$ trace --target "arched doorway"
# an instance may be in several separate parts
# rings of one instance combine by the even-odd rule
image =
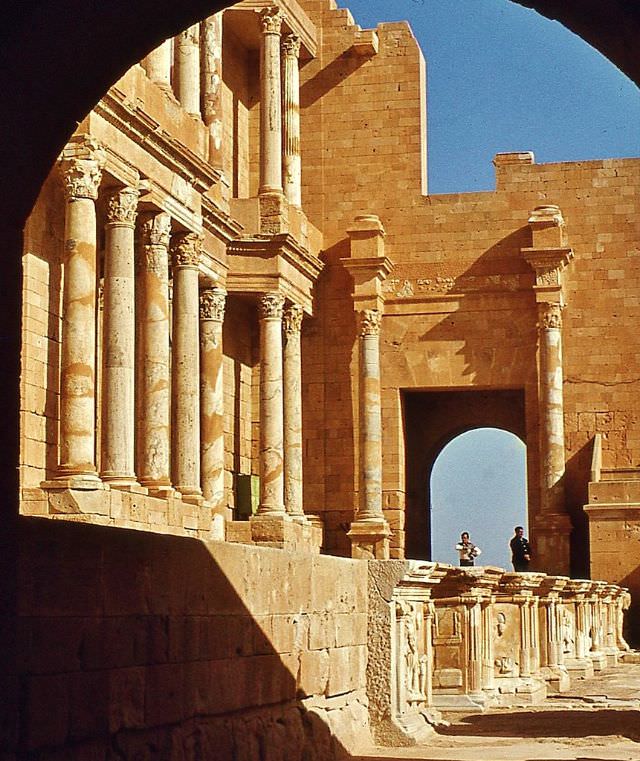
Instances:
[[[458,559],[454,546],[462,531],[469,531],[472,542],[483,550],[477,564],[509,567],[508,541],[515,525],[527,526],[526,447],[523,441],[513,433],[495,428],[477,428],[458,435],[443,447],[433,466],[429,485],[431,510],[431,555],[434,560],[457,563]]]

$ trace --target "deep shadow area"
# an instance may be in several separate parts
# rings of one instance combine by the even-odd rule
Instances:
[[[472,736],[476,737],[551,738],[582,738],[592,736],[606,736],[617,735],[640,743],[640,710],[618,710],[604,709],[589,711],[569,711],[565,710],[549,711],[530,711],[481,714],[470,716],[448,727],[438,727],[438,735],[456,737]]]
[[[285,760],[316,761],[350,757],[317,710],[308,712],[300,701],[310,694],[300,679],[300,653],[307,649],[311,602],[322,598],[311,579],[327,574],[325,558],[299,557],[297,585],[289,584],[283,571],[290,562],[282,552],[222,543],[205,544],[193,539],[45,519],[27,518],[20,520],[19,606],[15,701],[5,684],[3,699],[11,710],[4,725],[15,729],[4,751],[15,753],[14,759],[104,758],[239,761]]]

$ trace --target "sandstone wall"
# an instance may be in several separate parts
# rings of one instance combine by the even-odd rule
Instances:
[[[203,758],[233,761],[258,758],[332,760],[358,740],[368,740],[365,703],[367,564],[334,558],[302,556],[278,551],[91,526],[24,518],[22,524],[19,588],[19,655],[17,663],[22,711],[13,738],[21,752],[40,759],[117,757],[180,760]]]

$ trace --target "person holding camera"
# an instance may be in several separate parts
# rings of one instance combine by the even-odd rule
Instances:
[[[474,566],[475,559],[481,554],[481,549],[470,541],[469,532],[462,532],[460,542],[456,544],[456,550],[459,555],[459,565],[463,567],[468,566]]]

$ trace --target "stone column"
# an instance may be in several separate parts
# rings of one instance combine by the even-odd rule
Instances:
[[[194,24],[175,37],[175,63],[176,73],[175,82],[176,96],[185,110],[193,116],[200,117],[200,65],[199,42],[199,24]]]
[[[135,414],[135,294],[134,233],[139,193],[136,188],[125,187],[110,190],[107,200],[107,221],[105,227],[104,292],[102,382],[101,478],[113,487],[127,489],[137,485],[134,468]]]
[[[166,90],[171,90],[172,41],[168,39],[148,54],[143,61],[143,66],[149,79],[159,86]]]
[[[272,292],[263,294],[260,303],[260,494],[258,516],[285,516],[284,497],[283,458],[283,380],[282,322],[284,298],[280,293]]]
[[[302,405],[300,337],[304,309],[298,305],[291,305],[285,310],[283,323],[284,333],[283,367],[284,405],[284,499],[287,512],[298,521],[305,522],[303,506],[302,449]]]
[[[300,49],[300,39],[294,35],[288,35],[282,40],[283,98],[283,183],[285,196],[290,204],[301,208],[301,173],[299,73],[298,61]]]
[[[282,16],[277,7],[264,9],[261,15],[263,35],[262,39],[260,77],[261,90],[260,121],[260,193],[282,192],[282,149],[280,43]]]
[[[201,53],[201,82],[202,104],[201,112],[203,120],[208,129],[209,137],[209,163],[213,166],[220,166],[222,162],[221,154],[222,132],[222,13],[217,13],[204,20],[200,25],[201,33],[200,47]]]
[[[540,419],[543,489],[541,510],[557,514],[564,512],[564,489],[563,480],[565,469],[563,391],[562,342],[561,333],[561,308],[559,304],[539,304],[540,387]]]
[[[104,155],[95,142],[87,138],[81,145],[70,144],[65,151],[60,165],[66,194],[63,292],[62,299],[59,464],[57,478],[71,486],[100,486],[96,471],[95,432],[96,418],[95,402],[96,340],[96,219],[95,206],[104,163]]]
[[[352,553],[354,557],[359,557],[371,555],[375,557],[388,556],[388,542],[389,530],[383,515],[382,504],[382,427],[380,381],[379,336],[382,316],[380,310],[366,309],[360,313],[359,391],[360,475],[358,512],[349,534],[352,538]],[[363,540],[361,536],[363,530],[370,535],[369,541]]]
[[[478,599],[469,599],[465,601],[468,612],[468,631],[469,635],[468,652],[468,692],[471,694],[481,694],[483,685],[482,618],[481,606]]]
[[[170,477],[170,416],[171,402],[169,276],[169,248],[171,219],[168,214],[160,212],[141,214],[141,243],[138,259],[138,288],[140,313],[137,320],[139,326],[138,363],[139,371],[138,382],[137,473],[141,484],[149,489],[149,493],[155,496],[168,496],[172,491]]]
[[[214,512],[230,519],[231,515],[227,513],[224,500],[224,409],[223,386],[223,355],[222,332],[225,308],[226,290],[220,287],[206,287],[200,294],[200,378],[201,479],[204,499],[209,503]]]
[[[175,235],[172,247],[173,259],[173,326],[172,397],[173,403],[172,426],[172,480],[175,487],[183,496],[184,501],[200,504],[202,500],[200,484],[200,409],[199,386],[199,302],[198,269],[200,260],[201,238],[196,233],[188,232]]]

